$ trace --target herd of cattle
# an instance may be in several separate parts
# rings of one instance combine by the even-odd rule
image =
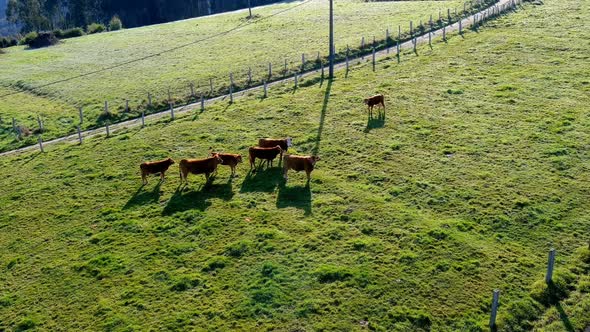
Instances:
[[[311,156],[283,155],[292,145],[292,138],[276,139],[265,138],[267,139],[260,139],[257,146],[249,147],[249,160],[252,173],[256,172],[256,159],[260,159],[262,162],[266,161],[268,167],[272,167],[273,162],[278,155],[283,164],[283,177],[288,180],[288,170],[294,170],[298,172],[305,171],[309,183],[311,173],[315,166],[316,162],[321,159],[317,156]],[[179,164],[179,169],[181,182],[187,183],[188,174],[204,174],[208,183],[211,174],[216,174],[218,165],[225,165],[231,168],[232,176],[234,176],[238,164],[242,162],[242,156],[239,154],[221,153],[211,151],[209,158],[199,159],[182,159]],[[170,157],[164,160],[151,162],[145,162],[140,165],[141,175],[143,184],[147,184],[147,176],[151,174],[160,174],[161,180],[164,180],[166,172],[171,165],[175,163]]]
[[[256,159],[260,159],[262,162],[266,161],[268,167],[272,167],[273,162],[279,155],[279,160],[283,162],[283,175],[285,180],[288,180],[288,170],[294,170],[298,172],[305,171],[307,176],[307,181],[310,182],[310,175],[314,168],[316,163],[321,158],[313,155],[309,156],[283,155],[292,145],[292,138],[274,139],[267,138],[260,139],[257,146],[249,148],[249,159],[251,171],[256,173]],[[238,154],[220,153],[211,151],[209,158],[199,159],[182,159],[179,164],[181,182],[187,183],[187,177],[189,173],[196,174],[204,174],[208,183],[211,174],[216,174],[218,165],[225,165],[231,168],[232,176],[235,176],[236,166],[242,162],[242,156]],[[143,184],[147,184],[147,176],[150,174],[160,174],[161,180],[165,179],[165,173],[171,165],[176,162],[170,158],[164,160],[152,162],[145,162],[140,165],[141,173]],[[368,112],[371,117],[374,106],[381,106],[385,112],[384,96],[381,94],[364,99],[364,103],[368,106]]]

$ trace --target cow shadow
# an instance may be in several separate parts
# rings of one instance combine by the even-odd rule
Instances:
[[[283,181],[282,174],[282,168],[278,167],[259,169],[255,172],[251,171],[247,174],[242,183],[240,191],[241,193],[254,192],[274,192],[275,188]]]
[[[161,190],[162,181],[158,181],[158,183],[154,186],[152,190],[144,190],[147,185],[141,185],[133,195],[128,201],[122,209],[129,209],[135,206],[145,205],[159,202],[160,195],[161,193],[160,188]]]
[[[378,110],[377,117],[375,117],[370,114],[369,114],[366,128],[365,128],[364,132],[367,133],[374,129],[383,128],[385,124],[385,111],[383,110]]]
[[[282,183],[279,187],[277,200],[276,207],[280,209],[284,208],[293,207],[304,211],[304,215],[308,216],[312,214],[311,201],[311,192],[310,187],[308,182],[305,186],[288,186]]]
[[[233,198],[234,194],[231,181],[224,183],[218,184],[210,182],[204,184],[195,189],[190,188],[188,185],[180,185],[169,200],[163,210],[162,215],[171,215],[175,213],[194,209],[203,211],[212,205],[211,200],[216,198],[228,201]]]

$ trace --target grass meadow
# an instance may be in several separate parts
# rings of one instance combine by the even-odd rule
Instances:
[[[328,2],[319,0],[289,2],[255,9],[256,17],[251,22],[246,19],[247,12],[231,13],[121,31],[91,35],[62,41],[60,45],[44,49],[30,50],[20,47],[9,48],[0,58],[0,110],[3,120],[0,124],[0,151],[36,142],[36,137],[31,137],[20,143],[12,132],[11,117],[17,118],[19,123],[29,128],[38,128],[36,116],[41,115],[46,123],[45,140],[74,132],[78,122],[78,107],[83,107],[86,119],[81,128],[91,128],[103,123],[137,116],[144,110],[151,112],[148,106],[148,93],[152,94],[153,108],[166,108],[169,88],[176,104],[183,103],[190,94],[189,84],[194,83],[196,94],[210,95],[210,79],[213,79],[213,95],[228,92],[230,72],[234,74],[234,82],[239,88],[247,85],[248,67],[252,68],[253,81],[258,82],[268,78],[268,62],[272,63],[273,79],[289,75],[300,68],[302,52],[306,54],[307,67],[314,65],[318,51],[323,58],[328,53],[324,48],[328,35],[326,20]],[[372,43],[373,35],[378,40],[384,40],[386,27],[397,37],[398,24],[403,26],[403,34],[408,32],[410,19],[417,25],[421,19],[425,22],[432,13],[436,21],[439,9],[446,16],[446,7],[463,11],[463,2],[458,0],[440,1],[367,2],[359,0],[345,0],[336,2],[335,11],[336,47],[338,52],[345,50],[348,43],[352,49],[360,47],[361,37],[365,37],[366,45]],[[106,100],[110,103],[111,118],[100,117]],[[130,103],[130,112],[124,112],[126,98]],[[285,59],[289,70],[284,72]]]
[[[375,73],[369,64],[356,65],[346,79],[339,73],[333,82],[305,79],[297,91],[288,86],[273,88],[267,99],[253,93],[231,105],[220,102],[204,111],[117,132],[113,136],[88,139],[83,145],[63,144],[46,147],[46,153],[32,152],[1,158],[0,188],[0,330],[102,331],[167,330],[362,331],[487,331],[493,289],[501,289],[500,331],[583,331],[590,323],[588,230],[590,226],[590,153],[589,33],[582,22],[590,18],[588,4],[573,0],[546,0],[542,6],[531,4],[465,34],[404,55],[400,64],[394,59],[380,60]],[[235,179],[225,167],[208,186],[202,176],[189,176],[189,187],[179,187],[178,168],[173,164],[165,182],[159,184],[155,176],[142,188],[138,166],[142,161],[166,158],[204,157],[210,148],[244,154],[262,136],[292,136],[294,153],[317,153],[322,157],[307,187],[304,174],[292,174],[285,185],[278,167],[249,174],[247,163],[240,165]],[[386,118],[368,118],[361,98],[372,93],[386,94]],[[549,294],[542,284],[548,251],[557,248],[556,294]]]

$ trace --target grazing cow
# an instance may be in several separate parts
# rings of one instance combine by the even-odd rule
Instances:
[[[167,159],[159,161],[151,162],[143,162],[140,166],[142,181],[144,185],[148,183],[147,178],[148,174],[155,174],[160,173],[161,181],[164,181],[165,173],[171,165],[175,163],[171,158],[167,158]]]
[[[273,160],[280,154],[282,153],[282,149],[278,144],[277,146],[268,148],[258,147],[251,147],[249,150],[249,158],[251,169],[256,170],[255,164],[256,158],[268,161],[267,162],[267,167],[269,164],[271,168],[272,166]]]
[[[369,106],[368,107],[369,115],[372,116],[373,107],[376,106],[381,105],[385,112],[384,96],[381,94],[378,95],[376,95],[369,98],[364,99],[364,103]]]
[[[292,146],[292,140],[289,136],[288,138],[280,139],[265,138],[259,139],[258,146],[260,147],[269,148],[276,147],[277,145],[281,147],[282,150],[280,154],[280,158],[279,161],[282,161],[283,157],[283,152],[289,151],[288,150],[288,148]]]
[[[297,171],[297,172],[304,171],[306,172],[308,183],[310,180],[310,175],[314,168],[316,162],[320,160],[320,156],[305,156],[285,155],[283,161],[283,174],[286,182],[288,179],[288,171],[291,169]]]
[[[218,165],[222,163],[222,159],[215,153],[212,157],[204,159],[184,159],[180,161],[179,165],[181,182],[185,181],[184,182],[188,183],[187,179],[188,173],[197,174],[205,174],[206,180],[208,182],[211,174],[216,172]]]
[[[235,171],[238,164],[242,162],[242,156],[239,154],[235,154],[221,153],[211,152],[211,157],[218,155],[222,160],[221,166],[222,165],[230,166],[232,174],[232,176],[235,176]]]

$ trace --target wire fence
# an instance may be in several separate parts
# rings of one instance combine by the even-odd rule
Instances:
[[[170,111],[172,118],[177,107],[200,103],[201,112],[210,99],[222,97],[234,103],[234,94],[253,88],[263,88],[263,97],[267,96],[269,84],[287,79],[293,79],[295,85],[299,84],[299,77],[303,74],[320,71],[322,78],[328,61],[328,56],[319,51],[311,54],[307,53],[295,54],[287,58],[254,64],[241,70],[227,73],[224,78],[203,77],[187,78],[183,80],[182,88],[170,88],[163,91],[128,91],[130,96],[144,96],[139,98],[122,98],[111,100],[106,100],[100,104],[70,107],[73,111],[57,120],[45,119],[40,116],[34,117],[5,119],[0,116],[0,135],[10,133],[14,139],[10,148],[16,148],[38,144],[42,146],[43,138],[56,139],[59,131],[50,128],[61,128],[62,137],[79,135],[82,143],[82,132],[99,128],[107,129],[108,126],[133,119],[140,120],[145,126],[145,117],[152,114]],[[446,39],[446,27],[459,22],[459,34],[463,33],[462,21],[473,15],[473,23],[470,28],[477,29],[487,20],[495,17],[522,4],[522,0],[513,0],[497,6],[499,0],[476,0],[465,2],[461,11],[446,9],[417,22],[410,21],[407,26],[389,27],[371,36],[360,36],[358,45],[334,45],[335,63],[345,66],[347,74],[351,62],[371,58],[375,71],[376,53],[384,51],[393,54],[399,63],[401,55],[401,44],[412,42],[415,52],[418,43],[417,39],[427,36],[430,45],[435,32],[442,30],[442,40]],[[48,125],[48,121],[58,122]]]

